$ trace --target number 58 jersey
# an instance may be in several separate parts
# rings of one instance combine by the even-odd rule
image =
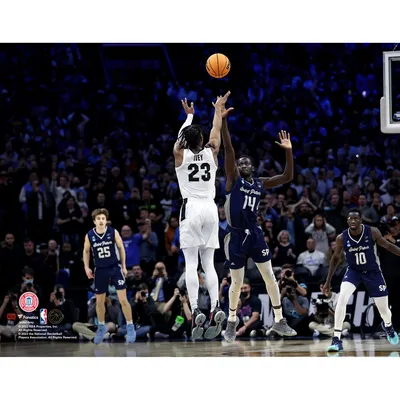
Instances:
[[[105,268],[113,266],[117,266],[120,262],[120,258],[118,249],[116,245],[115,238],[115,230],[111,227],[107,227],[106,231],[101,235],[98,234],[94,228],[87,233],[90,242],[95,268]]]
[[[380,264],[376,249],[375,241],[373,240],[371,228],[367,225],[362,225],[362,232],[360,237],[357,241],[352,237],[350,229],[345,230],[342,234],[343,240],[343,248],[346,259],[350,269],[361,271],[367,271],[380,270]]]
[[[178,167],[175,168],[181,193],[183,199],[199,199],[214,200],[215,196],[215,185],[217,168],[211,148],[205,148],[196,154],[189,149],[184,149],[182,164]]]

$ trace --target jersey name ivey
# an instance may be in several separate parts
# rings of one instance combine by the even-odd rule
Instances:
[[[101,241],[103,242],[98,242],[93,244],[93,247],[96,247],[108,245],[112,245],[112,241]]]
[[[348,248],[348,252],[357,252],[367,250],[369,250],[370,247],[368,246],[359,246],[357,247],[352,247]]]
[[[258,191],[253,189],[247,189],[243,187],[242,188],[241,186],[240,191],[242,191],[248,194],[254,194],[260,196],[261,196],[261,192]]]
[[[195,156],[194,154],[193,160],[196,161],[203,161],[203,155],[201,154],[196,154]]]

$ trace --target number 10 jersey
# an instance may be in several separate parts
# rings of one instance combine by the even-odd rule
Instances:
[[[367,225],[362,225],[362,233],[358,240],[355,240],[351,235],[350,228],[342,232],[343,242],[343,246],[344,252],[349,268],[359,271],[365,271],[380,270],[380,264],[377,252],[375,241],[373,240],[371,228]]]
[[[175,167],[181,194],[183,199],[197,199],[214,200],[215,196],[215,184],[217,168],[211,148],[205,148],[196,154],[189,149],[184,149],[182,164],[178,167]]]

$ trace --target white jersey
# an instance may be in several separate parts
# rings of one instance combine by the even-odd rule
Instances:
[[[217,167],[212,150],[211,148],[205,148],[196,154],[188,149],[184,149],[182,164],[178,167],[175,168],[181,193],[183,199],[197,199],[214,200],[215,196],[215,186]]]

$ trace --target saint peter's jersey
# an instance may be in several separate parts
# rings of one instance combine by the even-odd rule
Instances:
[[[375,243],[372,237],[371,227],[367,225],[362,225],[362,232],[360,238],[356,240],[352,238],[350,228],[342,232],[343,242],[343,247],[345,256],[350,269],[353,269],[359,271],[365,271],[380,270],[380,264]]]
[[[239,176],[231,191],[227,192],[225,206],[225,210],[227,221],[229,226],[235,229],[246,230],[254,230],[258,228],[257,221],[257,216],[259,204],[263,189],[263,184],[261,180],[253,178],[252,184],[246,181],[246,180]]]
[[[197,199],[214,200],[215,196],[215,186],[217,166],[215,162],[213,153],[211,148],[205,148],[196,154],[189,149],[184,149],[182,165],[175,168],[181,193],[183,199]]]
[[[106,231],[101,235],[96,232],[94,228],[88,232],[88,238],[91,246],[94,262],[95,268],[105,268],[113,266],[117,266],[120,262],[120,258],[119,251],[116,245],[115,238],[115,230],[111,227],[107,227]]]

